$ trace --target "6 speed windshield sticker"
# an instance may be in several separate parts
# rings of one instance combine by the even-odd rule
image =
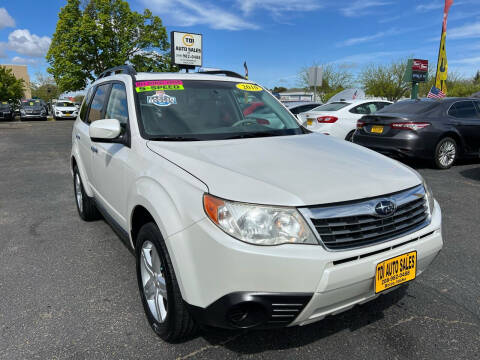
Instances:
[[[238,83],[240,84],[236,84],[236,87],[241,90],[248,91],[255,91],[253,92],[263,91],[262,87],[259,86],[254,84],[244,83]]]
[[[182,90],[184,90],[183,83],[181,80],[156,80],[154,81],[146,81],[136,82],[136,92],[159,91]]]
[[[156,91],[155,95],[149,96],[147,96],[147,102],[148,104],[152,104],[157,106],[161,106],[163,107],[172,105],[177,103],[176,98],[172,96],[167,95],[164,91]]]

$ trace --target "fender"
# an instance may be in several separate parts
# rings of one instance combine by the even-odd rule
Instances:
[[[150,177],[144,176],[138,179],[128,195],[128,230],[130,241],[130,246],[134,249],[134,244],[131,231],[132,227],[132,218],[133,212],[136,206],[142,206],[150,213],[158,227],[165,241],[175,273],[178,274],[177,279],[181,293],[186,294],[182,281],[181,268],[176,257],[171,245],[171,236],[185,229],[206,217],[203,208],[203,194],[208,190],[205,185],[192,176],[180,178],[167,173],[162,178],[162,184]],[[176,201],[175,196],[187,196],[190,201]],[[190,206],[178,206],[186,203]]]
[[[139,205],[147,209],[154,219],[163,236],[166,241],[172,235],[190,226],[205,217],[203,210],[203,195],[208,189],[200,182],[192,177],[185,178],[180,178],[164,172],[161,183],[149,176],[143,176],[137,179],[129,192],[127,203],[128,203],[128,230],[131,234],[132,224],[132,217],[134,208]],[[130,241],[133,248],[134,246],[133,239],[130,234]],[[181,200],[180,197],[186,197],[189,201]]]

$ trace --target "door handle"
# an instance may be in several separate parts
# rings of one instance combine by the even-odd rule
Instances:
[[[98,149],[96,147],[92,146],[91,147],[91,151],[95,153],[98,153]]]
[[[80,140],[80,135],[77,134],[75,135],[76,139]]]

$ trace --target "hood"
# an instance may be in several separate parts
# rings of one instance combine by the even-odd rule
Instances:
[[[147,147],[151,150],[181,167],[201,180],[207,185],[211,194],[227,199],[253,203],[290,206],[300,206],[332,203],[385,195],[412,187],[421,183],[419,176],[407,166],[377,153],[355,144],[320,134],[311,133],[303,135],[211,141],[175,142],[147,141]]]

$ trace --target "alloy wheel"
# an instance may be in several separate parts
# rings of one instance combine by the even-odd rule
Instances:
[[[153,243],[147,240],[143,243],[140,256],[140,265],[143,290],[150,312],[157,322],[162,323],[164,322],[167,316],[168,303],[167,300],[167,291],[165,278],[163,274],[163,266],[156,248]]]
[[[80,176],[77,172],[75,175],[75,195],[78,207],[80,212],[82,213],[83,211],[83,196],[82,192]]]
[[[456,152],[456,146],[453,142],[449,141],[445,141],[439,148],[438,157],[440,164],[445,167],[449,167],[453,162],[455,160]]]

